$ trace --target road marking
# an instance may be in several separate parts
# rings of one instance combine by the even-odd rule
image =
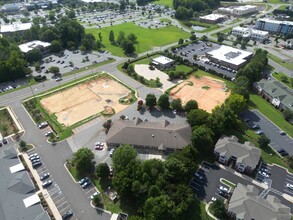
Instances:
[[[59,211],[60,213],[64,211],[66,209],[70,207],[68,204],[67,206],[64,207],[66,208],[64,208]]]
[[[285,180],[291,183],[293,183],[293,179],[284,178],[287,179]]]
[[[293,195],[293,192],[286,189],[284,189],[284,191],[292,195]]]
[[[271,187],[270,191],[281,196],[283,195],[283,193],[279,191],[272,188]]]
[[[62,197],[62,198],[58,200],[55,202],[54,203],[56,204],[63,200],[65,200],[65,197]]]
[[[86,192],[85,195],[89,194],[91,191],[92,190],[90,190]]]
[[[192,181],[192,183],[198,185],[198,186],[202,186],[203,185],[196,182]]]
[[[293,176],[289,175],[285,176],[293,180]]]
[[[64,194],[60,191],[58,191],[57,197],[56,195],[53,199],[53,196],[50,197],[54,200],[63,195]],[[55,195],[55,194],[54,193],[54,195]]]
[[[57,206],[58,208],[59,210],[59,208],[67,203],[66,199],[64,202]]]
[[[192,186],[191,186],[194,190],[199,191],[199,189]]]

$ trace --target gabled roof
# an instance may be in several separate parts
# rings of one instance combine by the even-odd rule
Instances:
[[[258,86],[260,88],[268,94],[274,98],[275,98],[279,99],[284,106],[293,111],[293,91],[289,88],[283,84],[277,81],[273,80],[267,80],[263,79],[256,83]]]
[[[133,120],[118,120],[113,122],[113,124],[108,133],[106,141],[107,143],[116,144],[127,144],[143,146],[147,146],[156,147],[159,149],[163,150],[167,148],[178,149],[182,149],[186,146],[190,144],[191,130],[190,126],[186,124],[172,124],[166,120],[159,122],[149,122],[143,121],[139,118]]]
[[[17,156],[17,155],[16,151],[12,148],[4,150],[3,149],[4,157],[5,158],[10,159],[18,157]]]
[[[34,190],[35,188],[32,184],[32,183],[30,179],[26,173],[27,172],[22,172],[14,177],[9,184],[8,187],[9,190],[17,193],[24,194],[28,193]]]
[[[267,196],[267,199],[260,198],[258,195],[259,191],[254,186],[250,185],[246,186],[239,183],[238,184],[233,193],[229,203],[228,211],[236,214],[236,218],[247,220],[255,219],[256,220],[290,220],[291,215],[290,214],[290,208],[280,203],[280,201],[277,197],[270,195]]]
[[[234,136],[228,137],[224,136],[220,138],[216,144],[214,151],[220,154],[220,155],[224,155],[228,158],[232,157],[232,156],[237,158],[237,163],[241,163],[252,168],[255,168],[259,162],[261,154],[261,150],[260,149],[255,147],[252,143],[248,142],[246,142],[242,144],[238,142],[238,138]]]

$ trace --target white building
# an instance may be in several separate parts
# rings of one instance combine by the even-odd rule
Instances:
[[[159,57],[152,59],[152,64],[153,64],[159,68],[167,68],[171,67],[171,66],[174,62],[175,61],[167,57],[163,56],[159,56]]]
[[[249,28],[246,28],[238,26],[239,27],[234,27],[232,30],[232,35],[237,36],[242,36],[244,38],[248,38],[259,41],[263,41],[269,38],[269,32],[265,31],[262,31]]]
[[[21,33],[25,31],[26,30],[30,29],[32,27],[32,23],[13,23],[15,24],[5,25],[1,25],[0,28],[0,33],[3,35],[11,35],[11,34],[16,32]]]
[[[199,18],[201,22],[210,23],[219,23],[223,21],[223,19],[224,21],[226,17],[225,15],[217,14],[211,14],[204,16],[200,16]]]
[[[216,63],[220,65],[225,66],[234,70],[237,70],[244,66],[250,59],[252,57],[253,53],[242,50],[235,48],[223,45],[218,49],[217,49],[207,52],[206,55],[210,60],[212,62]]]
[[[236,16],[243,16],[245,15],[257,13],[259,9],[258,10],[258,6],[248,5],[244,5],[246,6],[241,6],[233,7],[233,6],[226,8],[222,7],[218,9],[218,12],[226,14],[228,14]]]
[[[285,34],[292,34],[293,32],[293,22],[289,21],[285,21],[273,20],[266,18],[261,18],[256,21],[255,26],[256,29],[267,31],[272,33]]]
[[[22,44],[18,46],[21,51],[22,52],[26,54],[28,52],[34,49],[38,49],[39,50],[43,53],[49,52],[48,51],[50,48],[51,44],[47,42],[43,42],[38,40],[35,41],[33,41],[23,44]]]

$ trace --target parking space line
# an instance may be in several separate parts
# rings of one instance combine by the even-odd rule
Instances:
[[[66,199],[64,202],[57,206],[58,208],[59,210],[59,208],[67,203]]]
[[[55,196],[54,197],[55,194],[50,197],[54,200],[53,201],[57,199],[59,197],[63,195],[62,191],[59,191],[57,195]]]
[[[192,186],[191,185],[192,189],[193,189],[197,191],[199,191],[199,189]]]
[[[66,209],[70,207],[68,204],[67,206],[59,211],[61,213],[62,212]]]
[[[284,192],[286,192],[292,195],[293,195],[293,192],[286,189],[284,189]]]
[[[285,180],[291,183],[293,183],[293,179],[284,178],[287,179]]]
[[[289,175],[288,175],[285,177],[292,179],[293,181],[293,176]]]
[[[85,195],[89,194],[91,191],[90,190],[86,192]]]
[[[58,200],[55,202],[54,203],[56,204],[63,200],[65,200],[65,197],[62,197],[62,198]]]
[[[192,181],[192,183],[198,185],[198,186],[202,186],[203,185],[196,182]]]

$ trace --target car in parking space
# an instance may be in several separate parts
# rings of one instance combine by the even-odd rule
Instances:
[[[109,157],[112,157],[114,153],[115,149],[113,147],[110,151],[109,155],[111,156]]]
[[[37,126],[41,129],[44,128],[48,126],[48,122],[42,122]]]
[[[279,130],[279,134],[282,135],[286,135],[286,133],[285,132],[281,130],[280,132]]]
[[[251,128],[254,130],[260,129],[260,125],[253,125]]]
[[[203,176],[198,173],[195,173],[195,177],[201,180],[205,179],[204,178]]]
[[[93,193],[90,197],[91,201],[92,200],[97,196],[100,195],[100,192],[96,191],[98,192]]]
[[[251,120],[248,118],[244,118],[244,122],[249,122]]]
[[[33,154],[29,155],[29,158],[36,157],[39,155],[36,153]]]
[[[92,184],[91,181],[87,180],[89,181],[87,181],[80,186],[84,189],[85,189],[91,185]]]
[[[36,168],[42,165],[42,162],[40,161],[38,162],[32,163],[32,167],[35,168]]]
[[[89,181],[89,178],[87,177],[83,178],[79,181],[80,186],[81,184],[82,186],[85,182]]]
[[[3,138],[2,141],[3,144],[7,144],[8,143],[7,139]]]
[[[281,148],[281,150],[280,148],[277,152],[282,156],[288,156],[289,155],[288,152]]]
[[[288,188],[291,190],[293,190],[293,184],[287,183],[286,186]]]
[[[217,199],[216,197],[212,197],[211,201],[215,202]]]
[[[259,135],[263,134],[263,131],[262,130],[258,130],[254,132]]]
[[[52,181],[50,180],[43,182],[42,187],[45,188],[49,187],[52,183]]]
[[[49,176],[50,178],[50,174],[48,173],[46,173],[40,176],[40,180],[42,181],[48,178]]]
[[[220,191],[228,193],[229,192],[228,188],[224,187],[225,186],[220,186],[219,189]]]
[[[45,137],[47,137],[51,135],[52,133],[53,135],[53,131],[49,131],[45,133]]]
[[[32,164],[42,161],[39,159],[33,159],[35,160],[31,160]]]
[[[70,219],[73,215],[73,210],[70,210],[63,215],[62,216],[62,220],[66,220]]]
[[[37,159],[41,159],[40,158],[37,154],[36,156],[33,156],[29,158],[32,162],[33,161]]]
[[[266,168],[262,168],[264,167],[260,168],[260,171],[263,172],[268,173],[266,174],[271,175],[271,172]]]
[[[269,176],[266,172],[260,171],[259,170],[259,174],[264,177],[267,178],[269,178]]]
[[[220,195],[225,198],[228,198],[229,196],[229,194],[227,192],[219,190],[218,194],[219,192],[219,196]]]
[[[62,81],[62,78],[61,77],[57,77],[56,80],[56,82],[61,81]]]

